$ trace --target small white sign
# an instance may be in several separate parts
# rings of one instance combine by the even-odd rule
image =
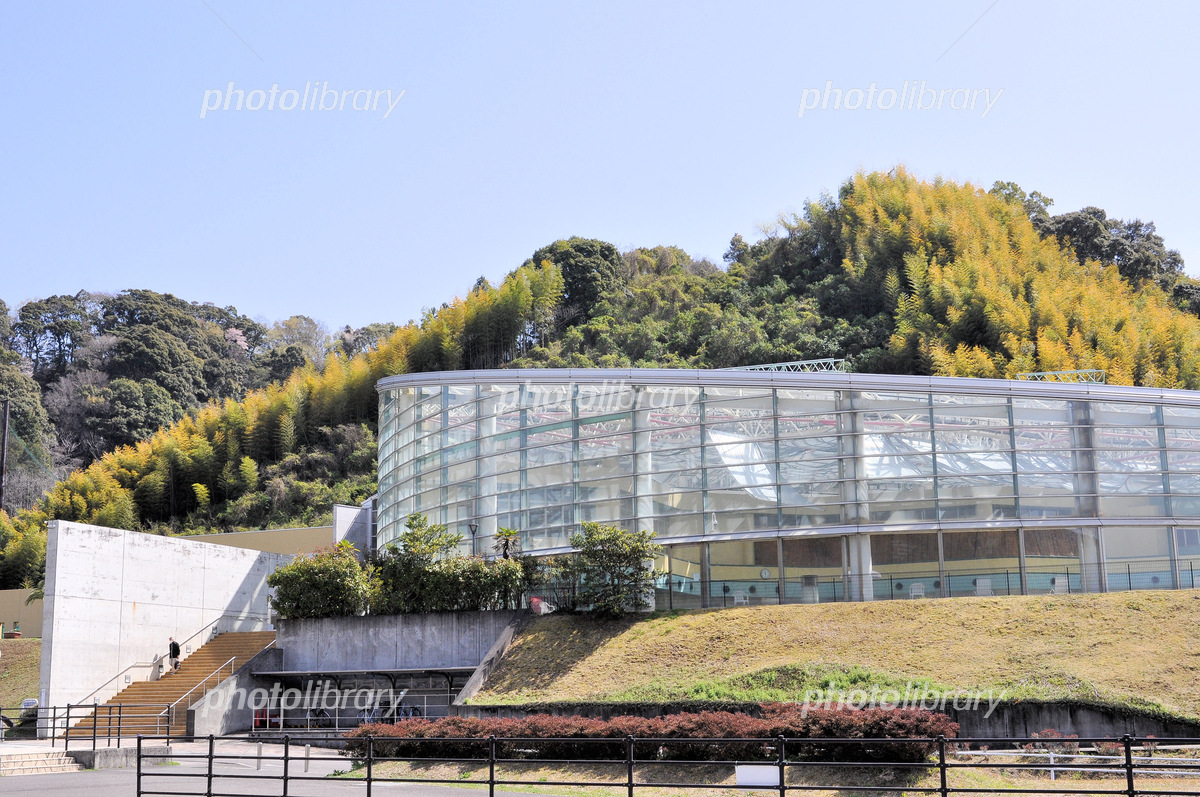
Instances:
[[[774,765],[736,765],[736,786],[766,786],[779,787],[779,767]]]

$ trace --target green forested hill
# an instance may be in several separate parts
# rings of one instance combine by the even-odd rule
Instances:
[[[174,532],[318,522],[333,502],[357,502],[374,491],[375,380],[392,373],[469,368],[600,366],[721,367],[824,357],[846,358],[856,371],[999,377],[1026,371],[1104,368],[1111,383],[1200,388],[1200,285],[1182,274],[1182,262],[1146,222],[1111,220],[1097,207],[1052,217],[1047,197],[1003,183],[989,191],[945,181],[925,182],[899,168],[891,173],[859,174],[752,244],[734,235],[723,268],[665,246],[621,252],[603,241],[573,238],[546,245],[494,287],[481,277],[470,291],[402,327],[381,323],[332,337],[312,334],[312,320],[297,316],[268,330],[236,313],[144,291],[109,297],[75,296],[75,310],[61,296],[0,322],[0,338],[9,343],[0,360],[0,387],[13,396],[17,430],[47,451],[67,451],[87,465],[56,484],[34,505],[0,519],[0,586],[19,584],[41,572],[45,519],[58,518],[122,527]],[[78,446],[100,444],[126,444],[90,460]]]

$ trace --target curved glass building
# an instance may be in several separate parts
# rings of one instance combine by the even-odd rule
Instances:
[[[666,549],[656,603],[660,607],[1193,587],[1200,564],[1200,393],[1091,384],[769,371],[628,369],[484,371],[407,374],[380,380],[378,544],[394,540],[409,513],[420,512],[460,533],[474,552],[489,553],[497,527],[518,529],[526,552],[538,555],[567,552],[570,534],[587,520],[653,530]]]

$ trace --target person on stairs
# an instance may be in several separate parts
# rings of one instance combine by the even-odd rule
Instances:
[[[169,640],[169,657],[172,670],[178,670],[180,666],[180,645],[177,643],[172,636]]]

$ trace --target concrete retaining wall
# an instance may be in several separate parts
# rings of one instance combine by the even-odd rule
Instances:
[[[256,679],[252,673],[259,671],[278,671],[282,668],[283,654],[279,648],[269,648],[255,656],[234,674],[208,693],[188,711],[187,731],[190,736],[224,735],[252,731],[254,710],[250,696],[255,688],[264,688],[269,693],[272,684],[263,679]]]
[[[523,614],[523,609],[483,612],[457,612],[402,615],[290,620],[277,620],[277,647],[283,650],[283,670],[311,672],[346,670],[379,670],[432,669],[452,667],[477,667],[511,622]]]
[[[985,711],[958,711],[948,707],[944,712],[961,725],[959,735],[963,737],[1029,737],[1044,730],[1053,729],[1067,735],[1073,734],[1083,738],[1122,735],[1193,738],[1200,736],[1200,725],[1146,715],[1125,713],[1106,708],[1069,703],[1047,703],[1024,701],[1018,703],[1001,704],[990,717],[984,718]]]
[[[1200,725],[1139,714],[1128,714],[1104,708],[1067,703],[1042,703],[1023,701],[998,705],[990,717],[985,717],[988,705],[979,710],[957,711],[947,706],[943,712],[960,725],[959,738],[1027,738],[1044,730],[1053,729],[1067,735],[1074,734],[1080,737],[1119,737],[1127,733],[1136,736],[1155,736],[1159,738],[1197,738],[1200,734]],[[457,716],[483,718],[522,718],[533,715],[576,716],[607,720],[617,716],[659,717],[668,714],[693,712],[703,710],[726,710],[758,716],[759,706],[753,703],[734,703],[718,706],[711,704],[702,707],[682,703],[678,704],[575,704],[486,706],[456,705],[451,709]]]
[[[114,747],[91,750],[69,750],[66,754],[77,763],[87,769],[116,769],[137,766],[137,748],[135,742],[129,746],[118,748]],[[145,744],[142,748],[143,758],[150,756],[157,758],[169,758],[171,754],[171,747],[164,745],[153,745]]]
[[[267,575],[292,557],[188,540],[52,520],[48,525],[46,586],[40,681],[42,706],[79,702],[122,670],[138,662],[150,662],[165,655],[169,636],[183,644],[193,633],[218,620],[220,632],[269,629]]]

